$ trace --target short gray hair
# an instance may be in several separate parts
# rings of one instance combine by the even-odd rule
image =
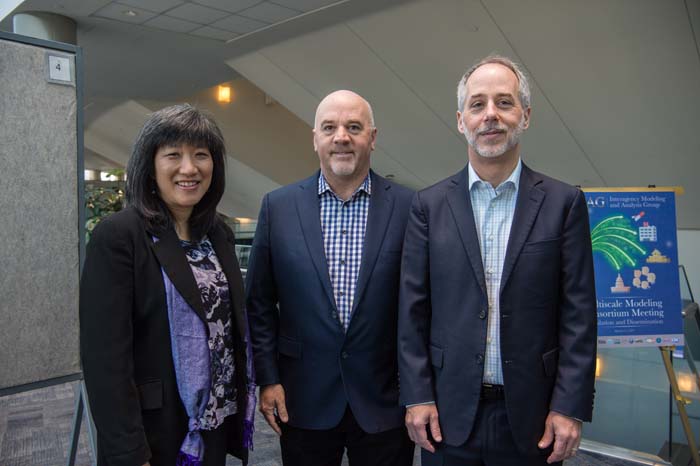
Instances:
[[[458,83],[457,94],[458,111],[462,113],[467,96],[467,82],[470,76],[480,67],[487,64],[500,64],[510,69],[517,77],[519,84],[519,99],[523,108],[526,109],[530,107],[531,99],[530,89],[528,79],[524,72],[518,64],[512,60],[506,57],[498,55],[490,55],[473,64],[464,74]]]

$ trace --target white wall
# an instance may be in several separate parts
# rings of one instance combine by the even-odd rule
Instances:
[[[685,266],[689,282],[696,301],[700,300],[700,230],[678,230],[678,241],[679,263]]]
[[[24,1],[22,0],[4,0],[0,2],[0,21],[6,17],[18,6]]]

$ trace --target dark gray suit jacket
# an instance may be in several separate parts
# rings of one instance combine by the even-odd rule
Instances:
[[[583,194],[578,189],[535,172],[523,165],[515,211],[502,274],[500,296],[500,320],[501,354],[507,412],[516,444],[523,453],[535,454],[549,409],[586,421],[592,418],[596,345],[596,306],[592,256],[587,208]],[[465,442],[471,431],[479,403],[488,321],[488,301],[481,255],[468,188],[468,171],[466,167],[461,172],[418,193],[414,199],[404,242],[399,319],[399,359],[402,404],[413,404],[433,400],[437,403],[444,442],[456,446]]]

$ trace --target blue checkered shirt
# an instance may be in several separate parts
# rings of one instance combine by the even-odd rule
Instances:
[[[500,287],[504,261],[516,204],[518,188],[523,163],[519,160],[517,166],[507,179],[494,189],[490,183],[481,180],[470,164],[468,167],[470,196],[480,247],[483,264],[489,305],[487,341],[484,366],[483,383],[503,385],[500,346]]]
[[[337,308],[340,320],[346,330],[349,325],[358,275],[360,266],[371,193],[371,179],[369,173],[364,181],[347,201],[340,199],[332,190],[321,173],[318,182],[318,192],[320,203],[321,226],[327,263]]]

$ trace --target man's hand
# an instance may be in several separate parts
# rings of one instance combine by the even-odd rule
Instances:
[[[263,415],[270,426],[278,435],[281,435],[281,429],[277,422],[276,415],[284,423],[288,422],[288,416],[285,401],[285,394],[284,389],[281,384],[274,384],[261,387],[260,394],[259,410]]]
[[[435,454],[435,448],[433,443],[427,438],[427,425],[429,425],[432,437],[437,442],[441,442],[442,438],[438,420],[438,411],[435,403],[430,404],[416,405],[407,408],[406,412],[405,421],[409,436],[416,444],[430,452]]]
[[[581,438],[581,421],[574,419],[553,411],[550,411],[545,422],[545,431],[537,446],[542,449],[549,447],[554,440],[553,452],[547,459],[547,463],[552,463],[565,460],[575,455],[578,449]]]

